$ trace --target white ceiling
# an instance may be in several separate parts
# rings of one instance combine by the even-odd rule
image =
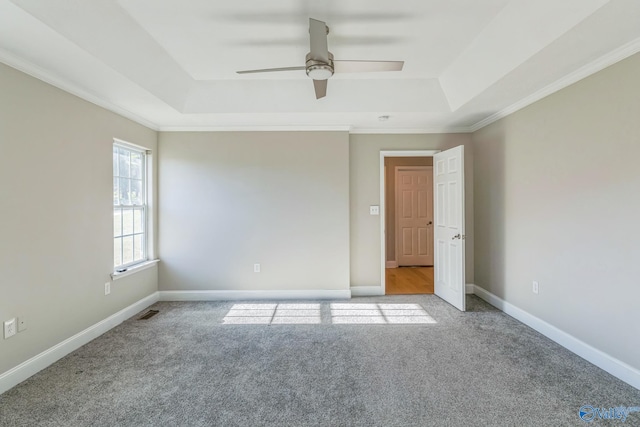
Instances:
[[[473,130],[640,50],[640,2],[636,0],[272,0],[219,1],[211,0],[0,0],[0,61],[156,129],[171,130],[202,129],[316,129],[350,128],[354,132],[436,132]],[[329,49],[337,59],[405,60],[402,72],[335,75],[329,80],[327,97],[316,101],[312,83],[303,71],[244,75],[235,74],[236,70],[304,65],[304,57],[309,50],[308,17],[326,21],[330,28]],[[380,115],[390,115],[389,121],[378,121]]]

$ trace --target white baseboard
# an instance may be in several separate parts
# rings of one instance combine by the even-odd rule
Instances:
[[[398,264],[397,261],[386,261],[386,265],[385,263],[386,268],[398,268]]]
[[[563,331],[539,318],[521,309],[476,285],[474,287],[474,293],[479,297],[500,310],[542,334],[598,367],[634,387],[640,390],[640,370],[629,365]]]
[[[350,288],[352,296],[380,296],[385,295],[385,293],[381,286],[355,286]],[[465,289],[465,294],[473,294],[475,286],[474,284],[466,284]]]
[[[67,339],[24,362],[0,375],[0,394],[1,394],[67,355],[113,328],[134,315],[158,301],[158,292],[154,293],[142,299]]]
[[[284,300],[297,299],[351,299],[351,290],[271,290],[267,291],[251,290],[205,290],[201,291],[159,291],[159,301],[215,301],[238,300],[269,300],[280,299]]]
[[[355,286],[350,288],[352,296],[380,296],[385,294],[385,293],[381,286]]]

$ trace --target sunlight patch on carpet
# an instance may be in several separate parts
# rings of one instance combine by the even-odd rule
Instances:
[[[330,305],[331,311],[332,324],[433,324],[437,322],[418,304],[358,303],[333,303]]]
[[[289,303],[284,303],[278,304],[274,303],[272,304],[234,304],[222,321],[225,324],[260,324],[264,325],[275,324],[321,324],[320,303],[305,304]]]
[[[409,303],[392,304],[388,303],[325,303],[325,315],[323,323],[321,303],[255,303],[251,304],[234,304],[223,318],[223,324],[246,325],[264,325],[319,324],[324,323],[329,324],[436,324],[436,320],[423,309],[419,304]]]

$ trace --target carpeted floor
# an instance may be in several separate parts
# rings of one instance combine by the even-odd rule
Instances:
[[[640,406],[640,391],[622,382],[490,306],[474,296],[468,296],[468,313],[461,313],[433,295],[360,298],[333,303],[370,304],[359,306],[331,306],[331,302],[305,302],[319,305],[314,318],[313,310],[298,314],[293,306],[282,306],[283,313],[275,313],[267,306],[238,305],[234,302],[159,303],[151,307],[161,312],[148,320],[131,319],[0,396],[0,426],[464,426],[557,426],[586,424],[578,417],[578,408],[586,404],[596,407]],[[385,304],[419,304],[418,310],[377,314],[385,311]],[[252,309],[260,309],[261,324],[236,324],[251,322]],[[640,413],[631,413],[624,425],[640,425]],[[318,324],[288,324],[297,316]],[[593,423],[618,424],[620,420],[597,420]],[[413,320],[419,324],[392,324]]]

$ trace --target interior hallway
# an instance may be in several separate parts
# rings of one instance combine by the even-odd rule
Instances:
[[[387,268],[385,272],[386,280],[386,294],[389,295],[428,294],[434,294],[434,267],[400,267],[398,268]]]

